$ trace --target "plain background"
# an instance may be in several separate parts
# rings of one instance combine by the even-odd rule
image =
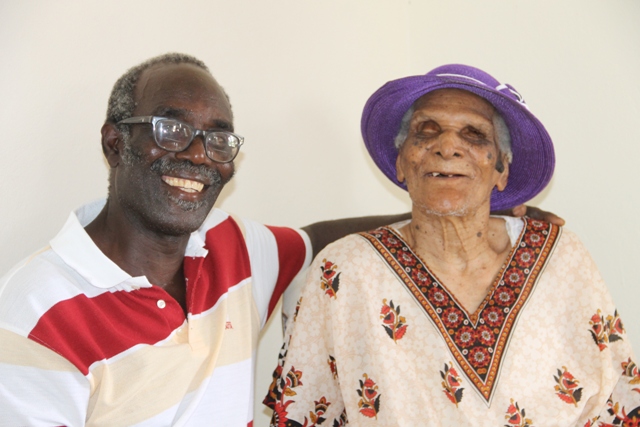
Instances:
[[[173,50],[192,54],[205,61],[232,98],[237,132],[247,139],[237,164],[238,172],[217,205],[229,211],[273,225],[301,226],[317,220],[371,214],[397,213],[409,210],[408,195],[387,182],[368,158],[359,133],[360,112],[368,96],[386,81],[403,76],[423,73],[444,63],[465,63],[485,69],[502,82],[513,84],[547,128],[556,144],[557,166],[552,184],[531,203],[562,215],[588,246],[611,290],[636,351],[640,351],[640,276],[639,185],[640,131],[640,2],[636,0],[446,0],[333,0],[213,1],[34,1],[0,0],[0,134],[3,151],[0,179],[2,183],[0,274],[53,237],[74,207],[106,195],[108,171],[100,150],[100,132],[109,92],[116,79],[130,67],[150,57]],[[268,420],[259,402],[267,389],[281,339],[277,319],[260,342],[255,426],[265,426]]]

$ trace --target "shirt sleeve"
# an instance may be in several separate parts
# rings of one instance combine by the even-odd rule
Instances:
[[[310,264],[312,251],[309,238],[304,231],[290,228],[266,226],[250,220],[242,219],[251,266],[254,298],[258,309],[261,321],[261,327],[265,324],[283,293],[296,276]]]
[[[577,285],[577,290],[571,302],[573,306],[582,307],[574,317],[583,321],[584,327],[582,332],[576,326],[573,330],[592,336],[588,346],[592,349],[589,353],[583,352],[580,356],[586,366],[590,366],[593,373],[592,381],[599,383],[601,388],[598,393],[585,402],[584,412],[588,414],[587,420],[583,419],[576,425],[583,427],[630,425],[640,422],[640,373],[636,364],[637,360],[634,354],[621,317],[608,290],[594,262],[586,248],[575,234],[565,229],[562,237],[565,241],[562,253],[557,255],[562,262],[562,268],[571,272],[572,284]]]
[[[621,363],[621,374],[610,397],[602,408],[600,414],[596,417],[587,421],[584,427],[607,426],[628,426],[637,425],[640,421],[640,374],[638,367],[633,359],[630,357]]]
[[[0,426],[48,426],[65,426],[72,427],[85,425],[86,411],[89,398],[89,382],[70,362],[51,350],[19,334],[0,328]]]
[[[325,423],[329,425],[345,425],[346,415],[340,387],[338,374],[339,370],[333,350],[332,325],[330,306],[332,298],[322,289],[323,269],[324,265],[317,257],[311,268],[302,296],[299,301],[292,320],[288,325],[285,334],[286,340],[280,353],[278,364],[273,374],[273,380],[268,393],[263,402],[267,406],[274,410],[271,425],[305,425]]]

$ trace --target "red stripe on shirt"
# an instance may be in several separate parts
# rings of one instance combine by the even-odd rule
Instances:
[[[130,292],[121,291],[104,293],[92,298],[82,295],[57,303],[42,316],[29,334],[29,338],[53,350],[74,364],[84,375],[88,374],[90,365],[97,361],[110,358],[138,344],[153,344],[166,338],[185,321],[184,314],[179,304],[162,289],[155,286],[150,288],[143,288]],[[160,308],[159,300],[163,300],[165,304],[164,308]]]
[[[270,301],[268,309],[268,316],[270,316],[279,299],[289,284],[301,269],[304,264],[306,256],[306,247],[303,239],[297,232],[289,228],[266,226],[272,232],[275,237],[278,249],[279,271],[277,282]]]
[[[209,251],[205,258],[186,257],[184,261],[184,274],[188,280],[187,295],[189,306],[189,311],[193,314],[199,314],[213,307],[219,299],[223,295],[232,287],[252,275],[249,258],[245,243],[244,237],[236,222],[230,217],[205,233],[205,248]]]

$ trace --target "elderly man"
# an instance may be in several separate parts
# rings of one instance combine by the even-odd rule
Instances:
[[[102,132],[102,150],[110,167],[108,200],[84,206],[70,216],[64,227],[48,246],[14,268],[0,281],[0,426],[68,426],[199,425],[244,426],[252,424],[253,369],[258,334],[286,286],[311,259],[311,251],[348,232],[379,225],[380,219],[320,224],[301,230],[264,226],[212,208],[221,190],[234,174],[233,161],[244,140],[234,132],[230,100],[202,62],[186,55],[170,54],[149,60],[125,73],[114,86]]]
[[[547,186],[554,168],[554,151],[549,135],[512,86],[501,84],[483,71],[463,65],[447,65],[423,75],[388,82],[370,98],[363,112],[362,129],[367,149],[380,169],[395,183],[408,190],[412,203],[412,219],[342,239],[324,249],[316,258],[292,325],[266,401],[274,410],[272,426],[330,425],[431,426],[637,426],[640,421],[640,375],[622,324],[608,292],[590,256],[574,234],[555,225],[537,220],[489,216],[491,209],[507,209],[532,198]]]

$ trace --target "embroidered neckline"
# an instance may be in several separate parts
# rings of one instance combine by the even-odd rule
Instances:
[[[546,263],[560,233],[559,227],[545,222],[523,218],[524,227],[509,256],[501,268],[487,295],[475,312],[470,314],[428,268],[421,258],[415,253],[397,232],[388,227],[382,227],[373,231],[359,234],[369,241],[418,303],[439,332],[463,372],[486,403],[490,404],[500,372],[501,365],[517,320],[534,289],[540,274]]]

